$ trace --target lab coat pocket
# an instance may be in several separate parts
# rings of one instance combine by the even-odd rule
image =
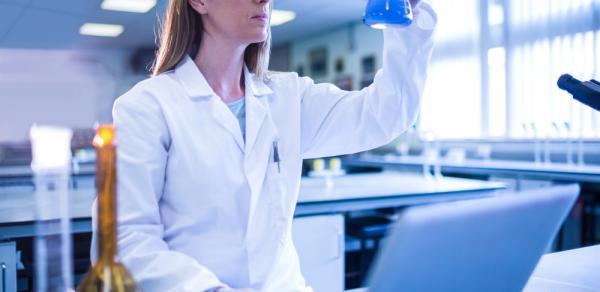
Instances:
[[[287,220],[289,216],[286,204],[286,190],[284,177],[281,172],[281,162],[277,163],[272,161],[269,164],[267,171],[267,190],[269,198],[269,207],[271,215],[271,225],[280,243],[284,240],[285,230],[287,224]]]

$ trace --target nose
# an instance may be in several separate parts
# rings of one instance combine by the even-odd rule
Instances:
[[[272,1],[270,0],[255,0],[258,4],[262,4],[265,5],[270,3]]]

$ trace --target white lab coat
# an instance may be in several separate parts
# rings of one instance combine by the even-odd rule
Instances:
[[[174,70],[141,82],[115,102],[113,116],[117,130],[118,158],[118,237],[119,257],[144,291],[202,291],[216,286],[247,287],[263,291],[310,291],[302,276],[296,251],[291,239],[291,224],[297,199],[301,174],[302,159],[345,154],[368,150],[390,142],[414,122],[425,82],[432,45],[431,37],[437,17],[429,5],[424,3],[415,10],[416,23],[407,28],[388,29],[384,33],[383,69],[376,74],[374,84],[360,91],[343,91],[330,84],[314,84],[311,79],[298,77],[296,73],[276,73],[263,83],[245,69],[246,111],[246,139],[245,143],[237,119],[209,86],[191,58],[186,56]],[[273,141],[277,141],[281,160],[279,169],[273,158]]]

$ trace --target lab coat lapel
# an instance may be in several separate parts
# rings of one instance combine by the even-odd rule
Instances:
[[[267,107],[260,102],[262,101],[251,95],[246,96],[246,145],[245,150],[249,155],[252,151],[260,133],[260,130],[265,120],[267,113]]]
[[[255,78],[253,74],[251,74],[246,66],[244,66],[246,97],[246,145],[245,149],[248,154],[252,153],[254,147],[259,137],[260,133],[269,111],[266,96],[272,94],[272,90],[264,84],[264,82]]]
[[[174,71],[174,75],[191,99],[209,99],[208,103],[211,107],[211,112],[216,123],[220,125],[224,129],[231,134],[239,148],[243,152],[245,147],[239,123],[233,114],[212,89],[192,59],[192,58],[187,55],[185,55]]]
[[[268,100],[266,96],[272,93],[271,89],[266,86],[262,81],[255,80],[245,67],[246,109],[246,129],[245,168],[246,174],[252,195],[251,197],[248,221],[248,232],[254,232],[251,227],[253,224],[259,195],[261,191],[269,161],[269,155],[271,151],[272,140],[275,135],[275,131],[268,121],[269,115],[269,107]]]

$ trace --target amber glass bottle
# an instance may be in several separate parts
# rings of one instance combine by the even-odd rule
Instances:
[[[96,172],[97,201],[98,213],[98,260],[85,277],[76,290],[88,292],[95,291],[138,291],[136,284],[124,265],[116,261],[117,246],[116,241],[117,237],[116,186],[116,158],[115,131],[113,125],[102,125],[97,128],[93,143],[97,153]]]

